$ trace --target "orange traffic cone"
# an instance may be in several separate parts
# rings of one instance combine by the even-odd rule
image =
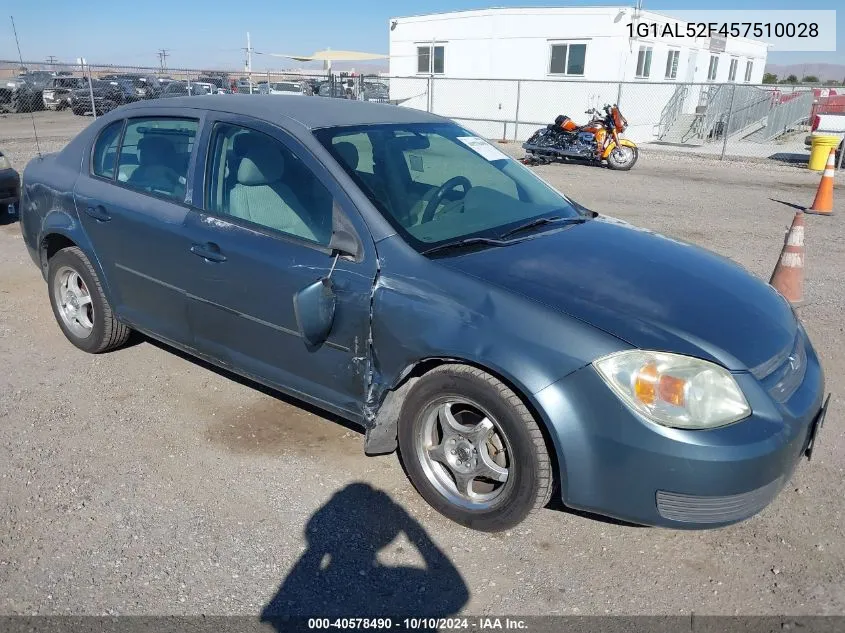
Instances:
[[[835,148],[831,148],[827,163],[820,182],[815,199],[811,207],[805,211],[811,214],[826,215],[828,216],[833,215],[833,195],[835,164]]]
[[[798,211],[795,216],[791,227],[786,236],[783,249],[769,283],[789,301],[792,306],[805,305],[803,288],[804,286],[804,221],[803,212]]]

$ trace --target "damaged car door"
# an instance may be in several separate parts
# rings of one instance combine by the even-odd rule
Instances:
[[[366,393],[371,292],[377,271],[375,251],[369,235],[355,228],[348,218],[358,213],[322,165],[279,129],[248,118],[220,113],[211,120],[200,143],[207,153],[203,196],[195,196],[194,207],[186,222],[192,287],[188,289],[188,313],[195,349],[243,372],[342,414],[360,417]]]

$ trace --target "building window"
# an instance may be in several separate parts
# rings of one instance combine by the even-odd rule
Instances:
[[[747,60],[745,70],[744,80],[746,83],[750,83],[753,70],[753,63],[751,60]]]
[[[651,62],[653,53],[652,47],[648,46],[640,46],[638,55],[636,73],[636,77],[641,78],[648,78],[650,75]]]
[[[680,51],[676,50],[669,50],[665,70],[665,79],[676,79],[677,75],[679,61]]]
[[[709,64],[708,73],[707,77],[708,81],[715,81],[717,76],[719,57],[718,55],[711,55]]]
[[[586,50],[586,44],[582,43],[568,43],[566,44],[552,44],[551,47],[549,74],[570,75],[584,75]]]
[[[422,74],[444,74],[445,70],[445,47],[442,45],[430,45],[417,47],[417,54],[418,66],[417,73]]]
[[[736,77],[738,65],[738,58],[732,58],[730,62],[728,81],[733,82],[736,80]]]

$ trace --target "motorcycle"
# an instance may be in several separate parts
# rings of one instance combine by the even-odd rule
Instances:
[[[638,148],[632,141],[619,137],[628,125],[617,105],[605,105],[601,112],[594,107],[585,112],[593,117],[587,124],[579,126],[567,116],[559,114],[554,123],[538,130],[522,145],[528,154],[522,161],[527,164],[543,164],[566,159],[583,159],[599,163],[605,160],[610,169],[623,171],[630,170],[638,160]]]

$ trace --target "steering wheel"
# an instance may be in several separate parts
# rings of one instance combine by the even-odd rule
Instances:
[[[421,217],[420,223],[425,223],[432,220],[437,209],[446,193],[459,186],[464,187],[464,196],[473,187],[468,178],[461,176],[456,176],[443,183],[429,200],[425,208]]]

